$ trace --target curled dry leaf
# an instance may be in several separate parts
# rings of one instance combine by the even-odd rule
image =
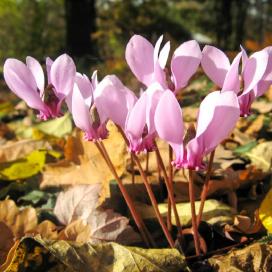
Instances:
[[[71,239],[68,237],[79,237],[75,239],[93,242],[110,241],[117,241],[125,244],[139,242],[139,237],[129,225],[129,220],[125,217],[109,209],[97,208],[98,201],[101,188],[101,184],[94,184],[92,185],[80,185],[74,186],[65,191],[60,193],[57,199],[56,205],[54,209],[54,213],[62,224],[67,225],[66,229],[63,232],[61,237],[67,237],[64,239]],[[83,234],[80,236],[80,231]]]
[[[272,246],[269,244],[265,244],[255,243],[242,249],[233,250],[229,253],[225,255],[219,256],[215,256],[207,260],[212,267],[212,271],[225,272],[231,272],[233,271],[242,272],[246,271],[257,272],[261,271],[268,272],[272,270]]]

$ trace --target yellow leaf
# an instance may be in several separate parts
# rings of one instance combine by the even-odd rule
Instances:
[[[261,204],[259,211],[259,216],[262,223],[269,233],[272,233],[272,196],[272,188],[267,194],[262,203]]]

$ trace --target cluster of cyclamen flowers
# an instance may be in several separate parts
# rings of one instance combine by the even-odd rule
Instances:
[[[53,62],[50,58],[46,58],[47,81],[46,85],[43,69],[38,61],[31,57],[26,57],[26,64],[16,59],[7,59],[4,65],[4,79],[11,90],[31,107],[39,111],[39,118],[43,120],[61,116],[64,101],[72,115],[76,126],[85,131],[85,139],[94,141],[103,139],[107,137],[106,123],[110,119],[123,130],[130,144],[130,151],[138,153],[144,150],[152,151],[154,147],[154,139],[158,136],[168,142],[175,152],[174,165],[179,168],[200,169],[204,167],[202,160],[204,156],[214,150],[219,143],[232,131],[239,116],[247,116],[250,112],[250,107],[255,98],[263,94],[272,82],[272,47],[268,47],[248,57],[243,47],[231,63],[223,52],[212,46],[205,46],[202,52],[197,42],[193,40],[181,44],[174,52],[168,69],[167,64],[171,44],[167,42],[161,49],[162,35],[157,41],[155,47],[142,36],[134,35],[127,44],[126,51],[126,59],[129,66],[138,80],[146,86],[146,90],[142,92],[139,98],[130,90],[114,75],[106,76],[102,81],[98,82],[97,73],[93,73],[91,79],[77,72],[73,60],[66,54],[62,55]],[[194,75],[200,64],[206,74],[220,89],[207,95],[200,104],[196,130],[189,138],[184,136],[184,128],[181,108],[175,96],[182,88],[186,87],[190,78]]]

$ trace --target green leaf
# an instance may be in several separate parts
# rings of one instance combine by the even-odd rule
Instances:
[[[21,201],[29,202],[35,205],[36,204],[40,202],[40,201],[45,199],[49,197],[49,194],[43,191],[35,190],[32,191],[25,195],[19,198],[18,200]]]
[[[71,118],[69,113],[67,113],[62,117],[58,118],[44,122],[40,123],[34,127],[46,134],[60,138],[72,132],[72,123]]]
[[[234,150],[234,153],[239,154],[244,154],[248,152],[254,148],[257,144],[257,141],[253,141],[249,143],[238,147]]]

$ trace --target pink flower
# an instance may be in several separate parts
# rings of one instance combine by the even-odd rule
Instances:
[[[67,104],[69,109],[72,114],[76,126],[83,130],[85,133],[85,138],[88,140],[100,140],[106,138],[108,134],[106,127],[106,123],[110,119],[115,123],[121,127],[124,128],[128,112],[135,102],[136,98],[134,94],[122,84],[120,80],[116,76],[112,75],[106,76],[102,81],[98,83],[95,71],[91,82],[86,75],[77,74],[73,91],[67,100]]]
[[[156,130],[160,138],[168,142],[175,152],[175,159],[173,163],[178,169],[184,167],[186,168],[199,170],[204,168],[203,157],[215,149],[220,142],[227,137],[235,125],[240,113],[238,100],[236,94],[231,91],[220,92],[218,91],[208,94],[201,104],[199,110],[196,131],[196,135],[191,138],[187,145],[184,141],[184,128],[181,109],[177,100],[172,92],[168,90],[163,93],[157,106],[155,114],[155,124]]]
[[[140,35],[134,35],[127,44],[126,51],[126,60],[130,68],[139,81],[146,85],[148,88],[152,83],[157,82],[165,89],[169,89],[176,92],[187,85],[189,80],[196,71],[200,63],[201,57],[201,51],[198,44],[195,40],[188,41],[180,45],[175,51],[171,60],[171,73],[169,74],[166,67],[168,57],[170,49],[170,42],[167,42],[160,51],[160,47],[164,36],[161,36],[156,43],[155,48],[153,46],[150,42]]]
[[[157,83],[152,83],[142,94],[130,111],[129,111],[125,126],[125,132],[128,139],[130,143],[129,151],[138,153],[142,151],[152,151],[154,148],[154,140],[157,134],[156,133],[154,118],[155,111],[159,100],[161,96],[165,91],[161,85]]]
[[[37,60],[31,57],[26,57],[26,64],[16,59],[6,59],[4,66],[4,77],[8,86],[15,94],[26,102],[28,106],[39,111],[39,117],[43,120],[47,120],[48,118],[59,117],[61,114],[61,105],[66,96],[71,92],[73,88],[76,71],[75,65],[72,59],[68,55],[64,54],[57,58],[54,62],[51,59],[47,58],[46,63],[48,75],[48,84],[45,88],[45,79],[42,67]]]
[[[220,50],[212,46],[205,46],[202,52],[203,56],[201,62],[202,67],[204,71],[211,80],[222,89],[222,92],[229,91],[233,91],[239,96],[240,112],[241,116],[247,116],[250,112],[250,107],[255,98],[263,94],[267,87],[272,81],[271,73],[272,71],[272,59],[269,61],[271,49],[267,48],[255,53],[248,57],[244,49],[237,55],[231,65],[226,55]],[[243,62],[241,75],[239,75],[239,65],[242,57]]]

